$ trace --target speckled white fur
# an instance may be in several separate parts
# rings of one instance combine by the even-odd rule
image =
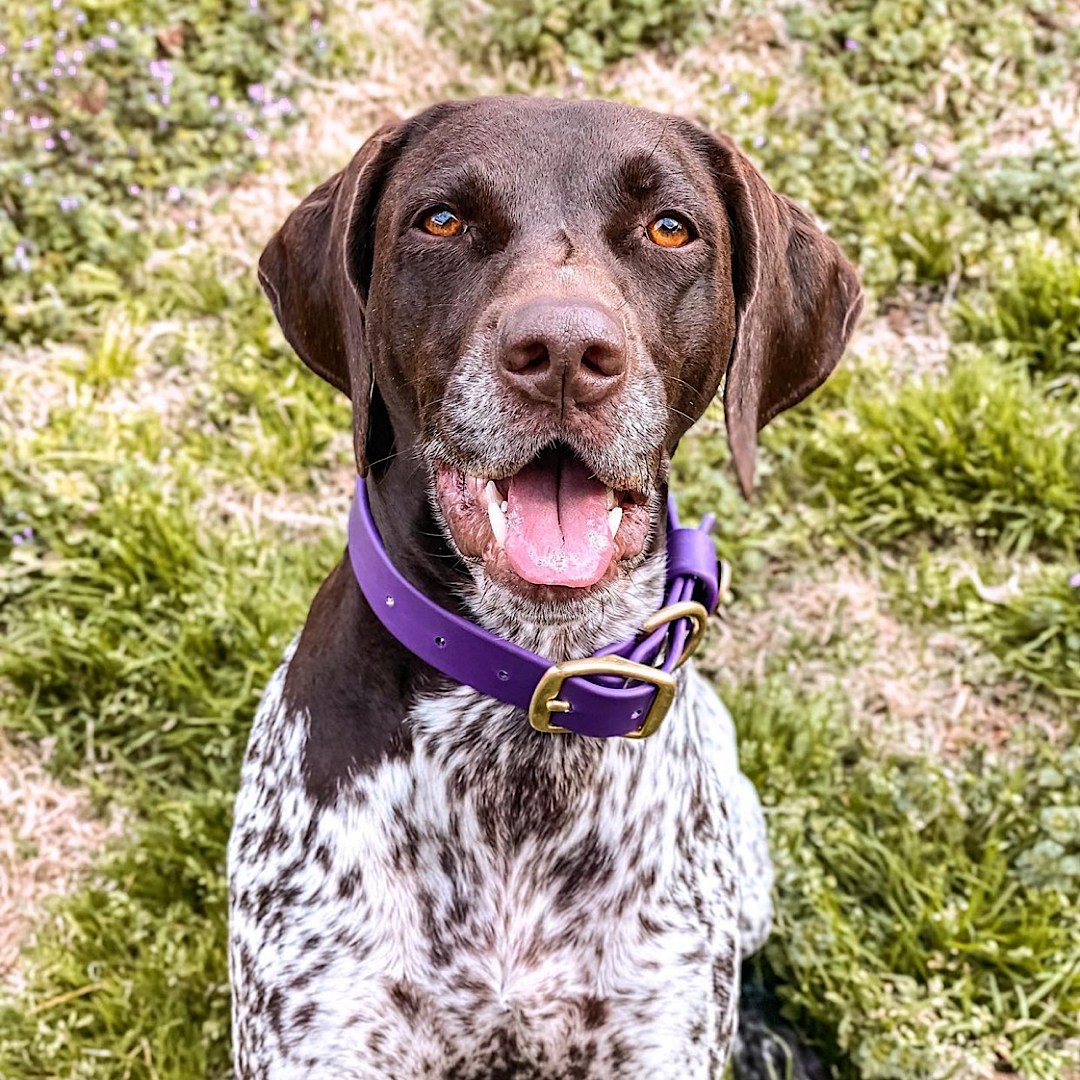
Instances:
[[[318,806],[307,795],[301,770],[308,718],[283,706],[282,690],[290,653],[268,687],[252,731],[229,853],[231,967],[237,1080],[405,1080],[556,1080],[719,1080],[733,1039],[740,956],[759,947],[769,930],[771,873],[758,797],[738,769],[733,724],[711,687],[687,665],[676,702],[659,734],[641,742],[536,735],[516,710],[463,688],[420,699],[410,711],[413,751],[360,776],[332,805]],[[617,622],[631,624],[655,602],[656,570],[639,571]],[[614,641],[624,626],[597,619],[597,632]]]

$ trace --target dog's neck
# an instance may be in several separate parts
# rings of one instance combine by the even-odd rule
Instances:
[[[413,754],[414,733],[407,721],[409,711],[423,698],[429,709],[443,694],[454,709],[460,709],[462,690],[417,658],[387,631],[365,600],[347,555],[324,583],[314,601],[285,677],[284,704],[308,721],[303,766],[306,788],[313,800],[324,805],[354,787],[356,778],[379,767],[385,760]],[[660,607],[664,576],[664,556],[653,553],[638,569],[564,618],[538,617],[524,605],[515,605],[503,589],[485,588],[464,566],[440,530],[428,498],[427,471],[403,456],[401,463],[369,482],[370,505],[385,548],[400,572],[438,603],[554,661],[587,655],[601,646],[632,635],[646,616]],[[568,769],[581,779],[585,763],[598,760],[606,740],[528,740],[528,725],[508,708],[469,691],[465,695],[485,714],[495,711],[514,731],[493,734],[504,747],[531,748],[528,754],[516,753],[513,761],[560,772]]]
[[[640,630],[644,620],[662,606],[665,566],[663,554],[654,552],[643,564],[598,592],[587,601],[557,615],[537,615],[534,606],[517,602],[508,589],[492,585],[480,571],[471,577],[465,595],[470,614],[479,623],[492,632],[555,662],[588,656],[602,647],[631,637]]]

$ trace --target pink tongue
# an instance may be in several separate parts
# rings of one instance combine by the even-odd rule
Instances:
[[[612,562],[614,547],[607,520],[606,486],[592,477],[587,468],[572,456],[545,454],[540,460],[525,467],[509,481],[508,497],[506,552],[515,573],[534,584],[586,587],[598,581]]]

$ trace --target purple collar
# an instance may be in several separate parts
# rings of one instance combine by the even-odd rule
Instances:
[[[533,728],[542,731],[600,737],[645,737],[658,729],[675,695],[675,670],[693,653],[720,595],[720,569],[709,534],[714,520],[710,514],[698,529],[679,528],[673,500],[668,505],[666,606],[644,622],[640,635],[601,649],[591,657],[555,664],[438,605],[405,579],[394,566],[384,548],[370,511],[365,482],[358,477],[348,528],[348,553],[359,586],[382,625],[408,650],[451,679],[527,712]]]

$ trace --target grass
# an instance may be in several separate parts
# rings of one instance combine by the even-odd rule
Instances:
[[[945,377],[916,377],[891,388],[883,372],[874,379],[876,390],[868,393],[865,380],[842,375],[823,395],[811,424],[800,419],[776,430],[772,443],[790,456],[782,481],[792,494],[826,510],[830,528],[844,528],[868,542],[890,542],[919,532],[940,541],[969,533],[984,542],[1018,552],[1033,548],[1073,552],[1080,541],[1080,412],[1053,399],[1034,386],[1026,370],[983,354],[958,353]]]
[[[224,790],[204,794],[188,793],[181,799],[156,801],[135,842],[102,863],[100,882],[73,896],[50,922],[50,934],[37,951],[29,1009],[0,1005],[0,1075],[25,1078],[62,1075],[70,1078],[183,1076],[203,1080],[223,1080],[229,1073],[229,1004],[225,950],[227,897],[224,882],[224,856],[231,814],[231,800]]]
[[[1035,1070],[1054,1068],[1054,1041],[1080,1035],[1080,919],[1073,899],[1080,884],[1080,831],[1068,803],[1070,786],[1080,780],[1080,754],[1036,745],[1006,764],[978,760],[948,763],[875,755],[859,738],[859,723],[834,696],[808,697],[792,690],[786,675],[739,688],[728,696],[740,732],[742,765],[763,794],[778,877],[779,929],[765,957],[790,991],[787,999],[809,1026],[825,1027],[846,1056],[840,1063],[842,1074],[864,1078],[944,1077],[986,1065],[981,1042],[1001,1035],[1001,1018],[1010,1018],[1010,1037],[999,1042],[1002,1068],[1018,1063]],[[1046,842],[1058,843],[1061,857],[1046,859]],[[1050,838],[1056,814],[1064,819],[1057,840]],[[834,1033],[832,1018],[845,1017]]]
[[[0,22],[0,77],[0,250],[5,252],[0,287],[3,338],[27,340],[76,334],[80,323],[96,321],[101,303],[124,298],[133,288],[132,274],[154,250],[174,248],[199,227],[202,213],[216,189],[259,167],[269,140],[281,132],[291,118],[297,61],[306,58],[310,69],[319,70],[320,40],[300,6],[277,0],[229,0],[224,4],[112,1],[84,5],[31,0],[6,10]]]
[[[120,0],[93,6],[32,4],[3,17],[0,92],[0,310],[0,724],[22,751],[47,756],[52,772],[126,812],[127,829],[76,891],[57,897],[19,964],[25,990],[0,999],[0,1076],[31,1080],[225,1080],[229,1068],[223,853],[248,724],[260,691],[341,545],[349,466],[346,402],[304,371],[277,331],[251,268],[273,222],[229,203],[231,188],[282,190],[350,152],[340,131],[370,131],[387,111],[474,88],[590,92],[691,112],[738,137],[776,186],[806,203],[859,263],[871,297],[864,341],[822,392],[763,432],[755,502],[736,495],[718,406],[680,448],[673,480],[686,516],[719,511],[718,546],[736,567],[728,640],[707,657],[739,726],[743,765],[763,794],[777,869],[777,930],[759,964],[793,1018],[820,1043],[838,1080],[1075,1080],[1080,1073],[1080,829],[1077,709],[1080,686],[1080,461],[1075,153],[1068,122],[1078,74],[1080,31],[1066,4],[931,0],[791,6],[781,16],[750,0],[714,8],[688,3],[659,19],[655,5],[551,5],[540,28],[517,21],[517,4],[440,4],[425,38],[405,7],[314,9],[290,4],[208,6],[158,0],[141,20]],[[941,364],[900,357],[881,327],[941,325]],[[896,685],[886,661],[891,647],[917,666],[916,642],[956,660],[934,656],[928,686]],[[116,39],[68,76],[45,64],[80,35]],[[793,606],[835,575],[839,599]],[[967,725],[962,738],[937,745],[926,734]],[[51,184],[23,184],[47,169]]]
[[[978,560],[961,567],[925,552],[922,558],[912,564],[911,580],[902,584],[912,616],[962,628],[999,658],[1004,670],[1022,678],[1064,702],[1080,699],[1080,604],[1077,597],[1078,586],[1052,565],[1037,565],[1022,576],[1015,574],[997,586],[984,583],[1003,577],[995,566],[979,568]]]
[[[5,725],[40,738],[55,737],[54,763],[61,770],[97,766],[127,774],[127,782],[164,788],[179,782],[198,790],[231,786],[244,743],[246,722],[264,683],[303,616],[320,571],[329,564],[341,538],[313,546],[298,541],[270,543],[243,528],[208,530],[183,494],[163,492],[153,469],[135,468],[126,478],[111,477],[91,496],[99,504],[87,514],[65,500],[40,500],[30,516],[35,534],[8,563],[14,572],[6,582],[5,648],[0,675],[14,692],[4,711]],[[66,464],[77,467],[85,462],[74,456]]]
[[[491,9],[469,11],[466,6],[441,0],[432,5],[432,29],[451,39],[466,56],[481,60],[488,56],[521,61],[540,69],[560,68],[569,63],[595,72],[606,62],[633,55],[643,47],[679,45],[692,29],[707,21],[712,12],[709,4],[696,0],[612,0],[602,4],[584,0],[542,0],[538,3],[510,0]]]
[[[993,268],[985,289],[970,295],[955,307],[957,338],[990,347],[1001,359],[1019,361],[1035,374],[1051,378],[1067,377],[1074,387],[1080,383],[1080,266],[1073,251],[1049,245],[1043,235],[1037,233]]]

